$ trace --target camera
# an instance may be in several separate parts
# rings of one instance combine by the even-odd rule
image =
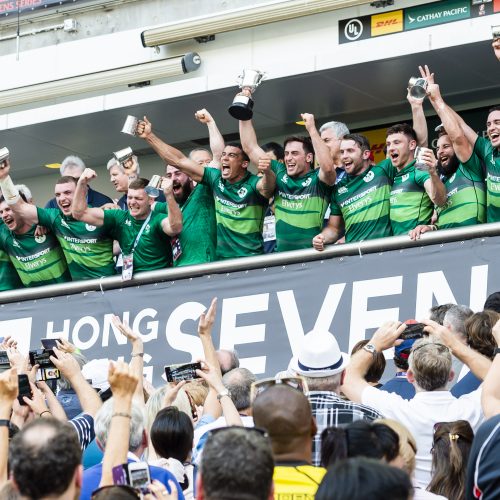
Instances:
[[[401,339],[406,340],[418,339],[422,338],[427,334],[424,331],[425,324],[421,323],[415,323],[413,324],[407,325],[406,329],[402,333],[400,336]]]
[[[54,355],[54,351],[49,349],[39,349],[37,350],[29,351],[29,355],[30,363],[33,367],[36,364],[40,366],[37,372],[36,379],[37,381],[41,381],[52,380],[60,379],[60,372],[55,366],[49,358]]]
[[[166,378],[168,382],[177,382],[185,380],[190,380],[200,378],[196,373],[196,370],[200,370],[202,369],[200,361],[196,363],[193,363],[164,366]]]
[[[151,482],[149,467],[146,462],[130,462],[112,468],[113,481],[115,485],[127,485],[144,493],[149,493],[149,485]]]

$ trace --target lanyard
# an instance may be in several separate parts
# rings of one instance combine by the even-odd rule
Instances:
[[[150,212],[148,216],[144,222],[134,242],[134,243],[131,251],[132,255],[139,242],[144,230],[146,226],[149,222],[151,218],[152,212]]]

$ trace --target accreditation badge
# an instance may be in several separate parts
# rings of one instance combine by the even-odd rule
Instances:
[[[179,259],[182,254],[182,248],[181,243],[179,237],[176,236],[171,239],[171,245],[172,249],[173,261],[175,262]]]
[[[129,255],[122,254],[123,258],[122,273],[122,281],[127,281],[132,279],[133,273],[133,253],[131,254],[127,254]]]

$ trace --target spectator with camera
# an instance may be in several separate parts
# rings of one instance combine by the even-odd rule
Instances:
[[[417,456],[416,478],[419,484],[424,487],[431,481],[431,467],[432,427],[437,422],[459,420],[467,420],[475,430],[485,420],[479,404],[481,396],[481,388],[456,400],[445,387],[453,377],[451,366],[451,351],[483,379],[490,366],[489,360],[467,347],[445,328],[432,321],[425,320],[426,330],[432,336],[418,340],[413,346],[409,359],[408,380],[415,386],[416,394],[412,400],[406,401],[398,395],[379,390],[369,385],[364,379],[364,375],[372,362],[374,353],[383,351],[401,342],[400,337],[407,325],[396,322],[388,322],[380,327],[366,346],[351,358],[342,387],[344,394],[350,399],[376,408],[387,418],[392,418],[404,424],[416,438],[418,451]]]

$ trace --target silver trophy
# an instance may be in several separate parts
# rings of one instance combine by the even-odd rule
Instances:
[[[159,196],[161,188],[162,180],[163,180],[161,176],[157,175],[153,175],[147,186],[144,188],[149,197],[156,198]]]
[[[429,150],[428,149],[428,148],[417,146],[414,153],[415,163],[415,168],[419,170],[425,171],[429,171],[429,166],[424,162],[423,157],[424,153]]]
[[[10,153],[7,147],[4,147],[0,149],[0,164],[1,164],[10,157]]]
[[[119,163],[123,165],[127,160],[133,156],[133,151],[131,147],[128,147],[123,149],[116,152],[112,152],[115,158],[118,162]]]
[[[228,109],[231,116],[239,120],[246,121],[251,119],[253,115],[253,108],[254,102],[251,97],[243,95],[237,95],[233,101],[232,105]],[[238,84],[241,89],[248,89],[252,94],[259,85],[265,76],[265,73],[258,70],[248,69],[244,69],[242,74],[238,78]]]
[[[411,96],[417,99],[424,99],[426,95],[428,83],[425,78],[417,77],[411,77],[408,84],[409,92]]]
[[[135,117],[131,115],[128,115],[125,122],[121,132],[126,134],[135,136],[136,134],[137,127],[139,120]]]
[[[492,38],[495,40],[499,38],[500,38],[500,25],[496,25],[491,27],[492,31]]]

